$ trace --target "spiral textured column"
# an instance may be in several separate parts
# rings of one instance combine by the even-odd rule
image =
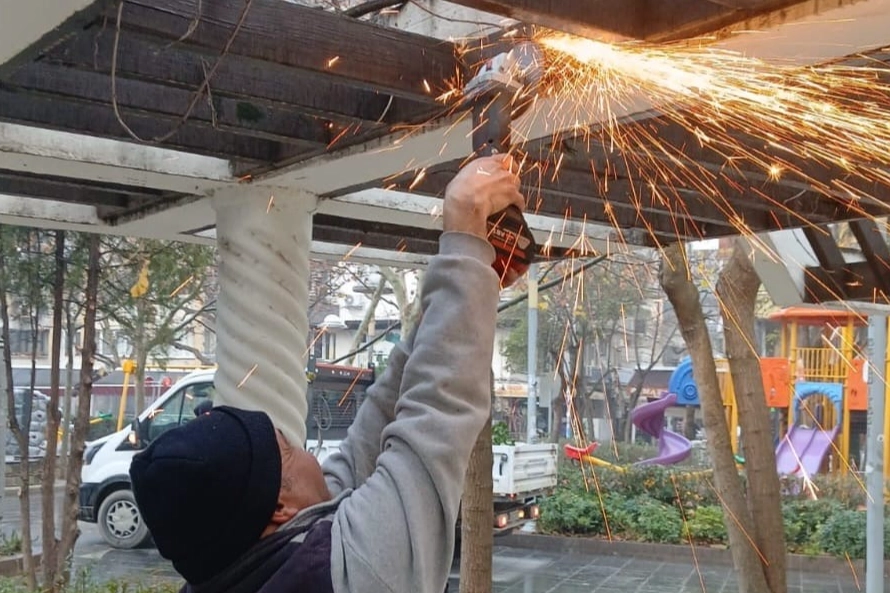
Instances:
[[[255,188],[238,188],[212,198],[217,220],[217,241],[220,259],[219,270],[219,295],[217,309],[217,370],[215,382],[217,404],[265,411],[293,445],[303,447],[306,438],[307,386],[305,371],[308,330],[309,259],[312,231],[312,213],[316,204],[315,196],[290,190],[282,195]]]

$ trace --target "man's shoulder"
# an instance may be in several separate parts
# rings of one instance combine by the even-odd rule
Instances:
[[[312,523],[289,539],[282,551],[287,557],[262,588],[260,593],[334,593],[331,574],[331,528],[334,515],[332,511],[329,515],[316,518]]]

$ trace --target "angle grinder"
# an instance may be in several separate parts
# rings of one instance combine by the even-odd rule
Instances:
[[[509,152],[512,121],[528,108],[531,103],[530,93],[534,92],[543,75],[543,55],[539,47],[531,42],[522,42],[510,49],[486,61],[477,73],[465,86],[464,102],[471,104],[473,113],[473,149],[477,157]],[[534,237],[520,209],[514,206],[510,207],[491,216],[488,221],[488,240],[495,249],[496,257],[493,267],[503,280],[510,270],[518,276],[525,275],[538,250]]]

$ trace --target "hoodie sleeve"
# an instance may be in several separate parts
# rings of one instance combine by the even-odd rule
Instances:
[[[347,489],[354,489],[361,485],[374,471],[382,446],[382,433],[384,428],[395,419],[395,408],[404,369],[413,341],[413,333],[392,349],[384,372],[369,388],[356,416],[337,452],[329,456],[322,467],[328,488],[334,497]]]
[[[484,239],[464,233],[443,233],[439,253],[431,261],[423,284],[422,315],[411,353],[404,367],[394,419],[382,432],[383,447],[373,474],[340,504],[334,520],[331,562],[334,590],[340,593],[370,591],[441,593],[447,581],[453,553],[454,531],[469,455],[490,411],[490,376],[498,298],[498,277],[491,267],[495,252]]]

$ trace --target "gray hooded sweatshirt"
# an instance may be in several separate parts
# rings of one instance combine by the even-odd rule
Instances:
[[[338,453],[328,458],[323,467],[327,484],[338,505],[331,528],[331,576],[335,593],[383,592],[404,593],[442,593],[449,575],[454,546],[454,530],[470,452],[490,412],[490,375],[499,292],[498,278],[491,266],[495,252],[484,239],[469,234],[449,232],[441,236],[439,254],[431,259],[422,288],[422,316],[414,335],[395,347],[386,368],[366,398]]]

